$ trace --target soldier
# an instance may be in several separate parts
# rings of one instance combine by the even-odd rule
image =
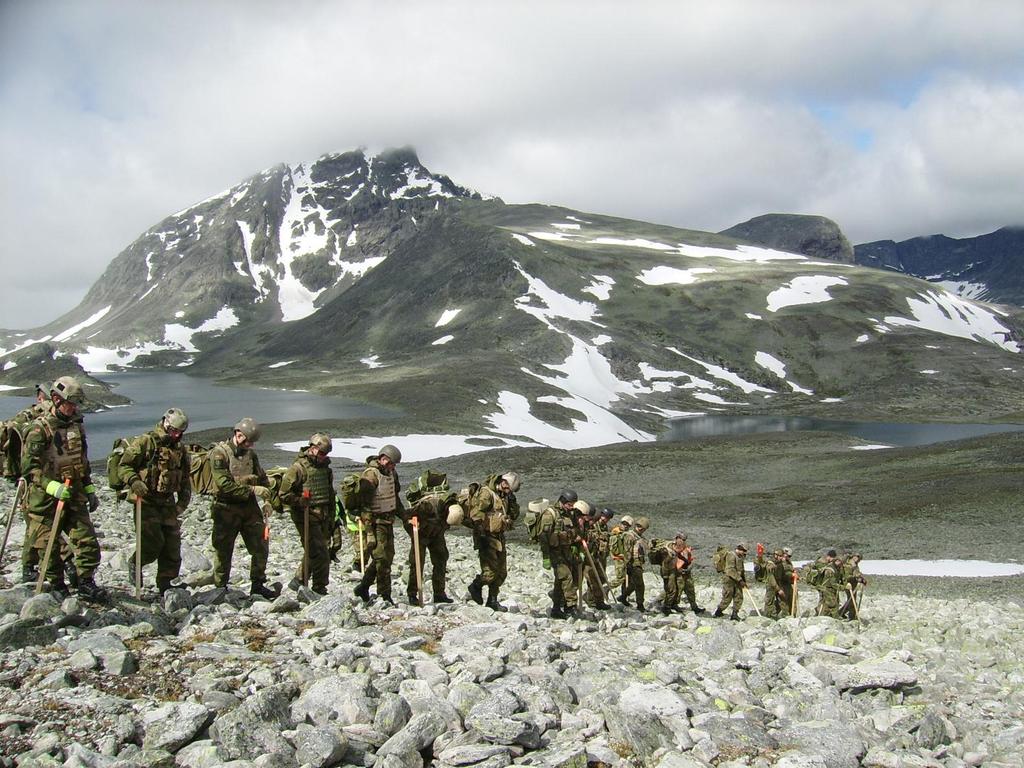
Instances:
[[[613,527],[609,536],[609,550],[615,569],[614,575],[608,582],[610,588],[614,589],[621,586],[623,590],[626,578],[625,552],[628,538],[625,534],[633,528],[634,520],[630,515],[622,515],[619,524]]]
[[[428,552],[431,564],[431,583],[434,603],[453,603],[452,599],[446,593],[446,567],[449,556],[445,535],[449,525],[457,525],[462,522],[464,510],[456,501],[456,494],[449,489],[446,474],[429,470],[421,475],[406,494],[409,505],[405,527],[410,536],[409,571],[407,594],[410,605],[421,606],[417,581],[416,564],[418,560],[422,569]],[[413,524],[416,520],[416,537],[413,536]],[[416,539],[419,546],[418,559],[415,548]]]
[[[742,605],[743,599],[743,591],[746,587],[744,562],[747,551],[745,544],[739,543],[732,552],[726,553],[724,570],[722,574],[722,597],[713,616],[717,618],[722,616],[726,608],[732,603],[731,620],[740,621],[738,613]]]
[[[598,570],[598,557],[601,544],[598,526],[600,518],[596,509],[583,500],[578,500],[573,508],[578,512],[576,520],[581,537],[586,546],[581,563],[584,578],[588,587],[586,595],[587,602],[598,610],[607,610],[611,608],[605,601],[603,571]]]
[[[764,605],[763,616],[770,618],[778,618],[789,613],[789,606],[785,603],[786,595],[783,582],[784,576],[782,568],[784,557],[782,549],[775,549],[770,558],[763,558],[759,550],[758,558],[763,560],[761,566],[764,575],[763,582],[765,586]]]
[[[578,495],[573,489],[564,489],[554,504],[545,509],[541,516],[539,540],[544,568],[552,570],[554,579],[553,588],[549,595],[554,603],[550,616],[557,619],[569,618],[578,616],[577,605],[577,565],[580,558],[579,537],[576,531],[573,516],[573,506],[578,500]]]
[[[668,555],[662,562],[660,567],[665,589],[661,611],[666,615],[672,612],[685,612],[679,606],[680,597],[685,593],[692,611],[696,614],[704,613],[704,609],[697,605],[695,589],[691,571],[695,556],[692,547],[688,545],[686,534],[681,532],[676,534]]]
[[[791,559],[792,551],[788,548],[784,548],[777,553],[775,571],[775,578],[781,592],[778,598],[778,618],[783,618],[792,615],[793,601],[793,591],[795,587],[793,565]]]
[[[396,468],[401,459],[401,452],[391,444],[384,446],[374,455],[367,458],[367,463],[360,480],[360,493],[366,500],[364,508],[360,511],[365,537],[365,547],[370,556],[371,561],[354,592],[365,604],[371,601],[369,586],[376,581],[377,595],[383,601],[393,606],[391,575],[391,568],[394,557],[394,537],[393,524],[396,515],[405,520],[405,511],[400,502],[400,483]]]
[[[479,552],[480,572],[469,585],[468,590],[472,599],[478,604],[483,604],[483,585],[488,587],[487,607],[502,612],[507,610],[498,600],[499,591],[507,577],[507,547],[505,532],[512,527],[520,512],[515,493],[520,488],[520,480],[516,472],[507,472],[503,475],[490,475],[471,497],[467,512],[473,524],[473,534],[474,548]]]
[[[260,437],[260,427],[253,418],[245,417],[234,426],[231,438],[212,447],[208,453],[215,490],[211,506],[213,522],[212,543],[215,553],[214,582],[217,587],[228,587],[235,541],[240,533],[251,559],[250,572],[250,594],[268,599],[277,598],[279,591],[266,587],[266,568],[269,552],[269,543],[265,537],[265,519],[259,501],[268,502],[270,497],[268,477],[262,468],[253,447]]]
[[[123,487],[127,488],[129,502],[141,501],[141,540],[136,544],[141,550],[141,565],[157,561],[156,585],[162,595],[171,587],[171,581],[179,576],[181,561],[181,528],[180,517],[191,500],[190,461],[188,448],[180,441],[190,422],[182,409],[172,407],[166,411],[154,429],[130,441],[119,462],[118,475]]]
[[[592,554],[598,569],[600,578],[607,584],[608,580],[607,561],[608,563],[611,529],[610,522],[615,514],[614,510],[606,507],[600,510],[594,523],[594,535],[597,543],[592,549]]]
[[[21,456],[24,434],[29,426],[38,418],[46,413],[48,409],[50,387],[45,384],[36,384],[36,400],[29,406],[12,417],[8,424],[6,442],[3,446],[4,476],[16,482],[21,473]],[[35,583],[38,578],[38,554],[27,534],[22,545],[22,583]],[[62,553],[61,557],[65,564],[65,570],[72,579],[72,587],[77,579],[70,553],[63,536],[61,537]],[[20,504],[22,510],[27,530],[28,522],[28,513],[25,504]]]
[[[75,562],[78,575],[78,593],[88,599],[103,600],[107,593],[95,583],[93,576],[100,563],[100,549],[90,514],[98,508],[99,502],[91,477],[84,423],[77,411],[85,399],[81,384],[72,376],[62,376],[53,382],[50,393],[51,402],[46,412],[32,423],[25,435],[21,458],[21,471],[28,484],[26,503],[28,515],[27,537],[36,551],[52,592],[63,595],[68,593],[57,549],[52,550],[49,562],[43,563],[47,546],[52,534],[58,501],[64,502],[57,530],[68,534],[75,553]]]
[[[310,437],[308,445],[300,450],[294,462],[283,475],[278,497],[287,508],[303,546],[303,556],[289,585],[294,590],[311,581],[312,592],[322,595],[327,594],[329,580],[330,562],[328,547],[335,510],[335,493],[329,455],[332,449],[331,437],[318,431]]]
[[[839,599],[840,593],[843,589],[843,560],[838,557],[832,557],[829,561],[818,568],[816,588],[819,592],[819,603],[816,610],[817,615],[839,618]]]
[[[617,600],[624,605],[628,605],[628,597],[635,593],[637,610],[641,612],[645,611],[643,567],[646,561],[647,543],[643,536],[649,527],[649,518],[642,516],[636,519],[631,529],[624,532],[623,556],[626,579],[620,595]]]
[[[842,573],[842,586],[846,594],[845,602],[839,612],[839,618],[856,619],[859,612],[859,600],[856,596],[858,588],[868,583],[861,572],[859,565],[863,556],[859,553],[854,553],[848,557]],[[854,600],[858,601],[858,609],[854,609]]]

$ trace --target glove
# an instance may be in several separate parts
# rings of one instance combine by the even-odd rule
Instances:
[[[238,482],[243,485],[256,486],[259,482],[259,477],[254,474],[249,474],[251,475],[246,475],[239,478]]]
[[[546,569],[551,569],[551,562],[549,558],[545,557],[544,559],[543,557],[543,567]]]
[[[140,479],[136,479],[131,482],[130,487],[131,492],[138,498],[146,498],[148,494],[148,485]]]
[[[90,513],[95,512],[98,508],[100,503],[98,497],[96,493],[91,493],[87,495],[89,509]]]
[[[252,489],[254,495],[264,501],[270,501],[270,489],[264,486],[254,485]]]
[[[46,489],[46,493],[50,495],[59,501],[63,501],[69,499],[72,495],[69,487],[55,480],[48,482]]]

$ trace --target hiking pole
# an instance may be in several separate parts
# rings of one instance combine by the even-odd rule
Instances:
[[[798,590],[798,576],[795,570],[792,574],[792,587],[791,610],[791,614],[795,619],[797,616]]]
[[[366,570],[365,557],[364,529],[362,519],[360,516],[357,521],[359,544],[360,572],[365,573]]]
[[[854,590],[848,584],[847,591],[850,597],[851,605],[852,606],[854,615],[858,622],[860,621],[859,608]]]
[[[19,478],[15,495],[5,528],[2,545],[0,545],[0,564],[2,564],[3,555],[5,553],[14,518],[20,499],[20,497],[25,486],[25,478]]]
[[[310,575],[309,542],[309,505],[311,501],[311,491],[307,489],[302,490],[303,508],[303,540],[302,586],[307,586]]]
[[[611,597],[611,588],[602,579],[601,574],[597,567],[586,541],[583,541],[582,543],[585,554],[602,590],[603,593]]]
[[[40,565],[38,578],[35,590],[35,594],[40,594],[47,570],[48,571],[54,544],[60,525],[60,520],[64,505],[66,499],[62,498],[57,503],[55,508],[53,525],[45,553],[45,557]],[[72,480],[69,478],[65,480],[63,485],[65,489],[69,488]]]
[[[415,573],[416,577],[418,599],[421,606],[423,605],[423,589],[422,568],[420,544],[418,516],[413,515],[411,518]]]
[[[759,617],[763,617],[757,606],[756,602],[753,597],[748,588],[744,585],[742,588],[742,590],[745,595],[750,601],[753,606],[755,611]]]
[[[142,502],[141,497],[136,497],[135,504],[135,523],[136,531],[135,566],[135,596],[137,600],[141,599],[142,585]]]

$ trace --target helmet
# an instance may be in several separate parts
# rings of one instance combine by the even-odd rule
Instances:
[[[242,433],[244,437],[253,443],[257,442],[261,434],[260,425],[253,419],[249,417],[245,417],[234,426],[234,430]]]
[[[402,456],[400,450],[393,445],[387,444],[380,448],[376,455],[381,456],[386,456],[390,459],[392,463],[397,464],[401,462]]]
[[[687,535],[685,532],[681,531],[676,533],[674,538],[676,539],[680,539],[684,541],[688,540],[687,539]]]
[[[542,498],[536,500],[530,501],[527,506],[529,511],[538,514],[542,513],[550,504],[550,501],[546,498]]]
[[[172,407],[165,412],[162,418],[162,422],[165,427],[169,427],[183,432],[187,430],[189,425],[189,420],[186,414],[180,408]]]
[[[45,394],[51,392],[51,386],[46,383],[37,383],[35,386],[35,390],[37,393],[41,392]]]
[[[649,518],[645,516],[641,516],[636,519],[634,527],[646,531],[649,527],[650,523]]]
[[[786,556],[791,556],[792,552],[791,548],[787,547],[782,548],[782,553]]]
[[[464,510],[462,506],[456,502],[447,507],[447,523],[449,526],[453,526],[461,524],[464,518]]]
[[[606,507],[600,510],[599,516],[607,519],[611,519],[616,514],[614,510]]]
[[[322,453],[327,454],[331,452],[332,448],[332,442],[330,437],[326,433],[316,432],[309,439],[309,445],[317,447]]]
[[[582,500],[578,500],[573,504],[573,508],[578,511],[583,515],[588,517],[591,513],[591,505],[586,502]]]
[[[572,489],[563,489],[558,498],[558,503],[564,503],[575,504],[578,500],[578,495],[576,491]]]
[[[500,479],[508,482],[510,489],[513,493],[519,490],[521,483],[519,476],[516,472],[511,471],[501,475]]]
[[[748,551],[746,544],[742,542],[741,542],[736,545],[735,549],[740,550],[744,552]]]
[[[620,524],[627,526],[632,526],[634,523],[634,519],[629,515],[623,515],[620,520]]]
[[[62,399],[69,401],[77,405],[83,403],[85,399],[83,390],[77,379],[71,376],[63,376],[56,379],[53,383],[51,389],[51,395],[56,394]]]

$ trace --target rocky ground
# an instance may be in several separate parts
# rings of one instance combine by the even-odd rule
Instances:
[[[186,522],[184,579],[191,589],[169,591],[161,604],[151,590],[136,601],[126,575],[132,547],[131,511],[105,491],[98,516],[104,559],[97,580],[112,590],[109,604],[36,596],[20,586],[0,590],[0,765],[25,767],[258,766],[498,767],[513,764],[548,766],[649,766],[933,767],[1024,766],[1024,617],[1010,600],[967,601],[868,591],[860,624],[807,616],[775,622],[748,615],[740,622],[621,608],[562,623],[546,618],[548,585],[536,549],[512,544],[504,615],[465,601],[425,608],[366,606],[352,596],[353,579],[342,564],[335,565],[327,597],[287,590],[273,602],[248,597],[248,559],[239,541],[231,590],[209,587],[209,505],[197,499]],[[300,554],[290,522],[278,517],[272,530],[270,575],[286,583]],[[460,533],[451,537],[450,594],[461,598],[476,566],[469,539]],[[700,603],[711,607],[718,593],[709,572],[698,579]],[[661,588],[653,572],[647,575],[648,600],[656,601]],[[13,552],[4,558],[8,584],[17,570]],[[11,536],[16,551],[24,529],[18,520]],[[813,592],[800,595],[805,612],[814,604]],[[10,509],[10,490],[2,490],[0,504]],[[400,563],[408,540],[399,532]]]

